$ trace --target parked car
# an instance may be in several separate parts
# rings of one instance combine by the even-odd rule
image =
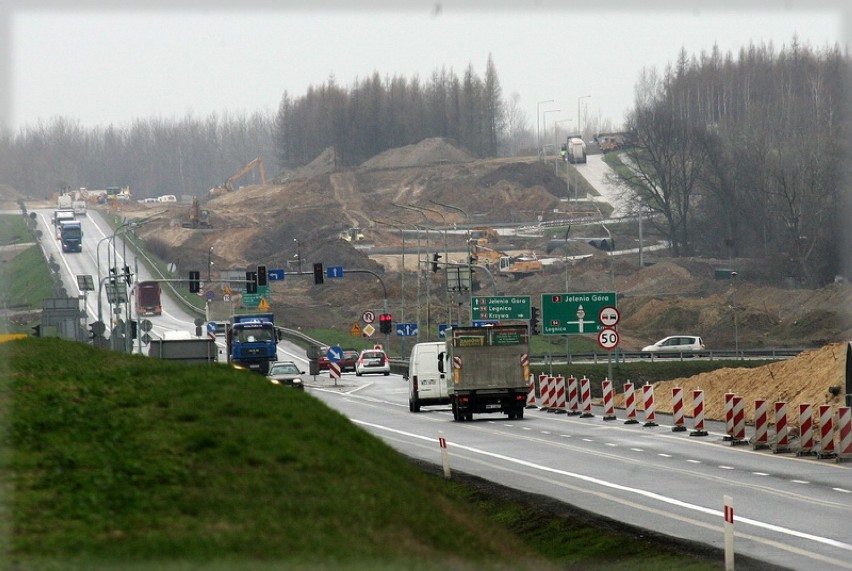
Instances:
[[[676,335],[664,338],[651,345],[643,347],[642,352],[657,355],[668,354],[672,355],[687,354],[703,351],[706,349],[701,336],[683,335]]]
[[[327,352],[329,348],[328,346],[320,347],[318,360],[318,367],[320,371],[324,370],[328,370],[329,366],[329,361],[327,356]]]
[[[276,361],[270,367],[266,377],[273,383],[292,387],[298,389],[305,389],[301,375],[306,374],[292,361]]]
[[[359,353],[356,351],[348,350],[344,350],[342,358],[338,362],[340,369],[340,373],[347,372],[356,372],[356,363],[359,357]]]
[[[380,373],[386,375],[390,375],[390,363],[388,358],[383,350],[367,349],[361,352],[356,362],[355,371],[357,376],[372,373]]]

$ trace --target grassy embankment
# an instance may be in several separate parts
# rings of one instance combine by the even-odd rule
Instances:
[[[636,535],[627,535],[586,523],[562,505],[558,515],[429,474],[307,393],[275,387],[254,374],[221,367],[188,366],[94,349],[82,344],[52,339],[28,339],[0,345],[0,395],[2,486],[0,559],[13,569],[427,569],[717,569],[721,563],[717,553],[702,559]]]

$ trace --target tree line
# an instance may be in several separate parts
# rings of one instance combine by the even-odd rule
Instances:
[[[846,194],[842,159],[847,156],[847,99],[848,63],[837,47],[817,51],[801,44],[794,38],[790,46],[777,52],[769,45],[743,47],[735,57],[717,50],[691,57],[682,49],[676,62],[660,73],[653,69],[643,72],[635,92],[635,105],[627,123],[637,143],[620,156],[624,166],[619,170],[639,210],[655,214],[650,219],[670,241],[674,256],[701,255],[728,258],[748,257],[767,260],[771,277],[787,278],[804,285],[820,285],[831,281],[844,267],[838,252],[847,222],[839,209]]]

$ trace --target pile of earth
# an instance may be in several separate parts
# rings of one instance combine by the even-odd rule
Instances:
[[[365,170],[392,169],[429,166],[433,165],[472,162],[476,158],[452,140],[445,138],[427,138],[418,143],[388,150],[373,157],[361,164],[360,168]]]

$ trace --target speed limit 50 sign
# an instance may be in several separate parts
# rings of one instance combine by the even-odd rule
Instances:
[[[619,336],[617,330],[610,328],[605,328],[598,332],[598,343],[603,349],[610,350],[614,349],[619,344]]]

